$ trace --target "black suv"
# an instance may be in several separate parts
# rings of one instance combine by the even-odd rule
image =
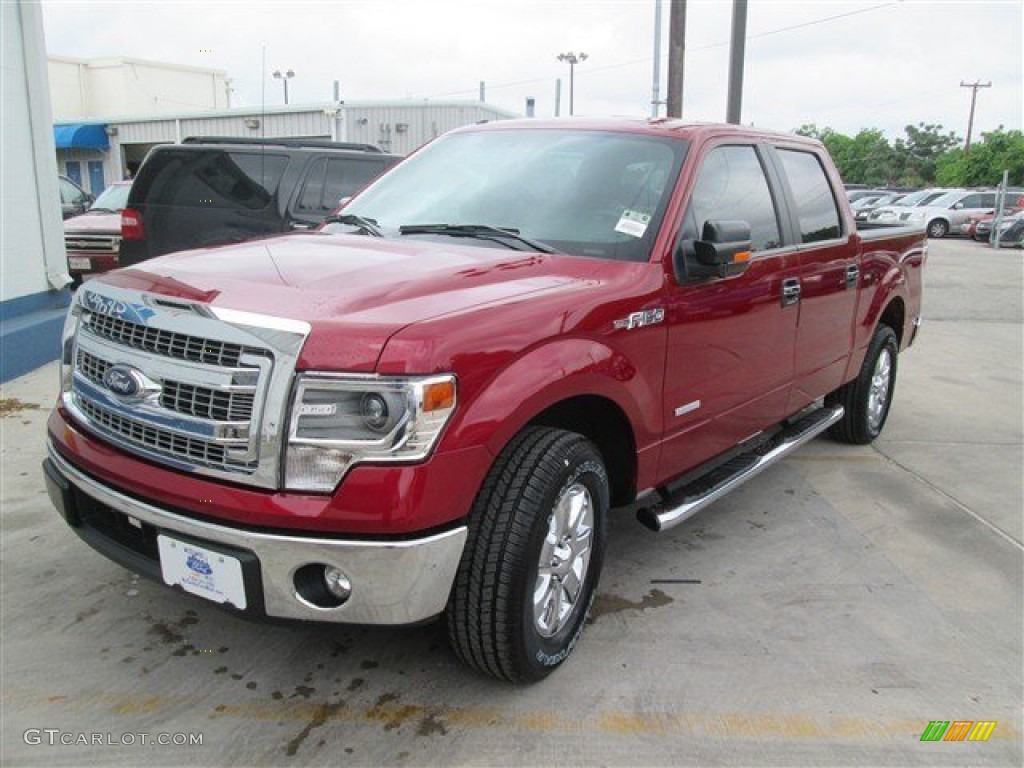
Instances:
[[[135,179],[121,221],[120,266],[126,266],[170,252],[241,241],[294,229],[312,229],[337,208],[341,199],[349,197],[402,158],[370,145],[294,139],[258,139],[191,137],[176,145],[157,146],[148,154]]]

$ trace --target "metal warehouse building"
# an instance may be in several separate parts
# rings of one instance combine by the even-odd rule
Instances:
[[[298,137],[376,144],[386,151],[404,155],[451,129],[482,121],[518,117],[515,113],[475,101],[367,101],[267,108],[252,108],[172,114],[56,122],[54,126],[58,166],[61,172],[73,178],[89,179],[90,191],[95,195],[107,184],[134,172],[152,147],[160,144],[177,143],[188,136],[226,136],[256,138]]]

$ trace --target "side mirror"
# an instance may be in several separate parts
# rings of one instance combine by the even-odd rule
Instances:
[[[964,206],[962,202],[957,202],[959,203],[956,203],[951,207],[955,210],[960,210],[964,208]]]
[[[691,262],[688,266],[688,274],[693,277],[715,277],[724,278],[742,273],[748,266],[750,257],[751,237],[750,225],[746,221],[736,220],[707,220],[703,226],[702,239],[693,242],[693,257],[696,263]]]

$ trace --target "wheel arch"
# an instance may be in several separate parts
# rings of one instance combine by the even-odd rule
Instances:
[[[887,325],[895,332],[899,346],[902,350],[906,318],[906,312],[905,303],[900,295],[896,295],[891,298],[882,311],[877,320],[876,325]]]
[[[623,505],[632,502],[636,495],[637,461],[636,439],[631,425],[625,413],[613,400],[597,395],[578,395],[558,402],[546,408],[528,422],[528,426],[544,426],[558,428],[583,435],[596,445],[604,460],[609,478],[612,506]]]

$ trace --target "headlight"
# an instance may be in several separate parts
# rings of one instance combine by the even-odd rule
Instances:
[[[76,295],[72,300],[66,315],[61,338],[60,376],[61,392],[64,393],[70,391],[72,383],[74,345],[81,313],[81,306]]]
[[[418,377],[345,376],[313,373],[298,375],[294,390],[287,448],[285,486],[291,490],[331,492],[351,467],[361,462],[412,462],[426,459],[456,405],[456,381],[453,375]]]

